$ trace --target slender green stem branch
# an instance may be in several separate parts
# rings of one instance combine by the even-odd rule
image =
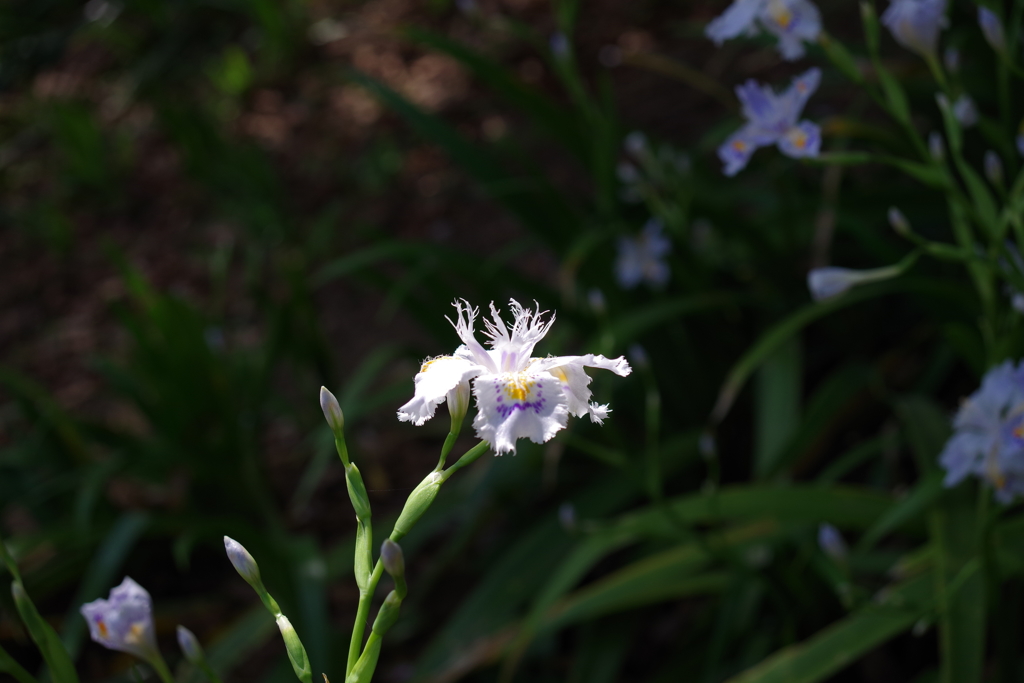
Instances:
[[[167,665],[160,654],[157,652],[153,659],[147,660],[147,663],[149,663],[164,683],[175,683],[172,675]]]
[[[346,677],[350,674],[358,659],[363,645],[362,640],[369,614],[370,604],[380,578],[383,572],[382,560],[378,559],[369,580],[365,591],[361,591],[357,608],[357,613],[350,642],[346,671]]]

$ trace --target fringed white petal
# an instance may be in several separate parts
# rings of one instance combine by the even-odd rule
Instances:
[[[568,415],[565,395],[560,381],[548,373],[517,372],[513,373],[490,374],[478,376],[474,382],[478,411],[474,423],[478,437],[488,442],[497,455],[507,452],[515,453],[517,439],[528,438],[537,443],[544,443],[566,426]]]
[[[584,367],[594,367],[609,370],[620,376],[627,376],[632,370],[624,357],[609,359],[602,355],[588,354],[580,356],[570,356],[535,359],[528,368],[532,371],[546,371],[560,381],[567,400],[567,407],[570,414],[576,417],[581,417],[589,414],[593,422],[600,424],[610,411],[607,405],[600,405],[589,402],[592,394],[588,386],[593,379],[585,372]]]
[[[425,362],[420,371],[414,378],[415,386],[414,397],[397,411],[399,420],[412,422],[415,426],[420,426],[433,416],[438,405],[445,401],[448,394],[462,383],[468,383],[470,379],[486,371],[485,367],[459,356],[467,355],[460,347],[455,356],[441,356]]]

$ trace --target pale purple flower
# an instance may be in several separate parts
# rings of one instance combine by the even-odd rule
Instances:
[[[569,56],[571,47],[568,38],[564,32],[557,31],[549,37],[549,47],[554,57],[559,60],[564,60]]]
[[[705,30],[706,35],[718,45],[727,40],[738,36],[756,34],[758,27],[778,38],[778,49],[784,60],[800,59],[806,51],[802,43],[816,41],[821,31],[821,18],[818,9],[808,0],[735,0],[721,15],[709,23]]]
[[[943,62],[947,70],[954,73],[959,71],[961,64],[961,54],[959,49],[954,47],[947,47],[943,53]]]
[[[149,593],[129,577],[125,577],[120,585],[110,591],[108,599],[98,599],[81,606],[80,611],[87,622],[92,640],[110,649],[126,652],[146,661],[151,661],[159,657],[152,618],[152,603]]]
[[[667,282],[670,275],[669,265],[664,261],[666,256],[671,250],[671,241],[662,234],[663,228],[662,222],[655,218],[650,218],[638,236],[634,237],[620,237],[618,247],[618,255],[615,268],[617,281],[623,288],[630,289],[645,281],[652,287],[663,287]]]
[[[585,367],[608,369],[621,377],[630,374],[631,369],[624,357],[610,359],[597,354],[557,357],[533,357],[534,347],[547,333],[555,318],[544,319],[546,311],[526,309],[514,299],[509,301],[514,319],[510,329],[501,318],[495,306],[491,304],[491,320],[484,319],[485,333],[490,341],[488,350],[475,338],[475,322],[480,312],[465,301],[456,301],[457,319],[452,324],[462,343],[452,355],[436,357],[425,362],[416,376],[414,397],[398,410],[398,419],[420,426],[433,416],[438,405],[449,399],[451,391],[461,386],[468,388],[471,382],[478,410],[473,423],[478,437],[486,441],[496,453],[515,452],[518,438],[529,438],[536,443],[546,442],[567,425],[568,416],[588,416],[599,425],[610,412],[609,406],[591,402],[590,379]]]
[[[817,125],[806,120],[798,121],[806,102],[819,85],[821,73],[819,69],[812,68],[796,78],[787,90],[778,95],[769,87],[750,80],[735,89],[748,123],[729,138],[718,150],[718,155],[724,164],[723,172],[728,176],[733,176],[746,166],[756,148],[774,144],[786,155],[794,158],[818,156],[821,141],[820,130]]]
[[[972,474],[994,487],[996,499],[1005,504],[1012,502],[1015,497],[1024,495],[1024,367],[1009,360],[991,369],[983,378],[981,387],[963,402],[953,421],[954,431],[939,458],[939,462],[946,471],[945,486],[952,487]]]
[[[945,16],[946,0],[890,0],[889,6],[881,17],[882,23],[889,29],[893,36],[901,45],[926,57],[934,57],[937,52],[938,40],[941,30],[949,24]]]
[[[991,10],[983,6],[979,6],[978,11],[978,19],[980,27],[987,41],[994,50],[1001,53],[1005,51],[1006,45],[1005,34],[1003,25],[999,17]]]
[[[176,630],[177,640],[180,648],[186,660],[191,663],[195,664],[199,664],[204,661],[205,657],[203,650],[196,636],[188,629],[181,625],[178,625]]]
[[[819,526],[818,535],[818,543],[823,552],[836,562],[844,562],[848,554],[848,548],[841,534],[835,526],[827,523],[824,523]]]

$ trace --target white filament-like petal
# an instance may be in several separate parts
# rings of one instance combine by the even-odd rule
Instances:
[[[474,420],[474,427],[479,438],[487,441],[498,455],[507,452],[515,453],[517,438],[528,438],[537,443],[544,443],[566,426],[568,416],[567,401],[560,380],[545,372],[511,372],[478,376],[474,382],[474,391],[477,400],[478,412]]]
[[[487,350],[476,340],[474,326],[479,310],[470,306],[466,300],[457,300],[452,303],[456,307],[457,319],[453,321],[446,317],[453,326],[469,355],[478,363],[489,369],[493,372],[497,371]]]
[[[501,318],[498,309],[491,303],[490,308],[493,320],[484,319],[485,333],[489,338],[495,364],[501,372],[514,372],[524,369],[529,361],[536,343],[545,336],[555,319],[554,314],[546,321],[541,318],[548,311],[541,311],[538,304],[534,311],[524,307],[515,300],[510,300],[509,304],[513,317],[511,332]]]
[[[418,426],[432,418],[438,405],[445,401],[449,393],[488,369],[459,355],[469,355],[468,351],[461,354],[457,351],[455,356],[441,356],[425,362],[414,379],[415,387],[414,397],[398,409],[398,418],[402,421],[409,421]]]

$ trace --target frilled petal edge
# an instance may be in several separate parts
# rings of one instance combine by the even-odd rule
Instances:
[[[414,379],[415,387],[414,397],[398,409],[398,420],[412,422],[415,426],[420,426],[433,416],[438,405],[444,401],[449,393],[459,385],[486,371],[483,366],[457,356],[440,356],[425,362]]]

